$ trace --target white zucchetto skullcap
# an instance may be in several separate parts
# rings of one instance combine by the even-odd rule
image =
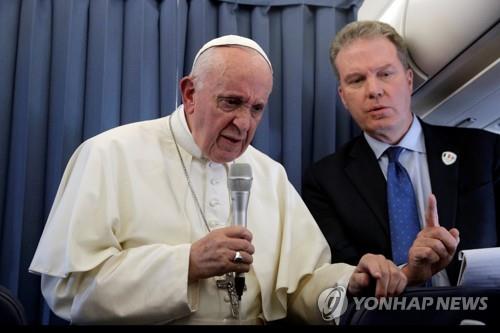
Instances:
[[[205,44],[203,46],[197,53],[193,62],[193,69],[200,55],[208,49],[214,47],[218,46],[233,45],[241,46],[250,48],[256,51],[265,59],[269,66],[272,73],[273,71],[271,63],[263,49],[254,41],[250,39],[243,37],[235,35],[226,35],[213,39]]]

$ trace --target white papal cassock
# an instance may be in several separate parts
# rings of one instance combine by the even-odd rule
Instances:
[[[188,272],[190,245],[208,233],[188,186],[169,126],[169,117],[121,126],[89,139],[80,146],[69,161],[38,247],[29,270],[42,274],[42,292],[51,309],[58,315],[74,323],[169,323],[204,324],[233,323],[226,290],[217,289],[214,277],[188,285]],[[248,324],[294,316],[316,323],[323,323],[317,303],[318,295],[325,289],[339,285],[346,286],[354,267],[343,264],[330,265],[330,249],[315,222],[298,194],[289,182],[282,166],[251,146],[235,161],[251,165],[254,178],[248,207],[248,229],[252,232],[255,251],[251,270],[246,276],[247,290],[243,295],[241,307],[241,322]],[[182,106],[171,115],[173,128],[183,158],[211,229],[228,226],[230,209],[227,182],[228,164],[218,164],[204,158],[189,132]]]

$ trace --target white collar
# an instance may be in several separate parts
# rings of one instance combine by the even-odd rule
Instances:
[[[185,116],[183,105],[181,105],[171,114],[172,120],[172,128],[174,132],[175,137],[180,147],[181,147],[189,153],[195,158],[199,159],[203,159],[203,155],[201,149],[197,145],[189,129]]]

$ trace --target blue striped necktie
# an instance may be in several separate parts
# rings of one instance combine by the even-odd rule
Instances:
[[[396,146],[388,148],[385,152],[389,160],[387,172],[387,196],[389,219],[393,261],[397,266],[407,262],[408,252],[420,229],[416,200],[411,180],[406,170],[398,160],[403,148]]]

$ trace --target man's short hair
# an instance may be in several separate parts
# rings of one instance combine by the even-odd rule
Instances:
[[[330,47],[330,60],[338,80],[339,78],[339,74],[335,64],[336,58],[341,49],[345,48],[353,42],[359,39],[370,39],[380,37],[385,37],[395,46],[400,60],[405,69],[409,69],[408,52],[406,44],[404,40],[393,27],[388,24],[378,21],[357,21],[348,24],[341,29],[337,34]]]

